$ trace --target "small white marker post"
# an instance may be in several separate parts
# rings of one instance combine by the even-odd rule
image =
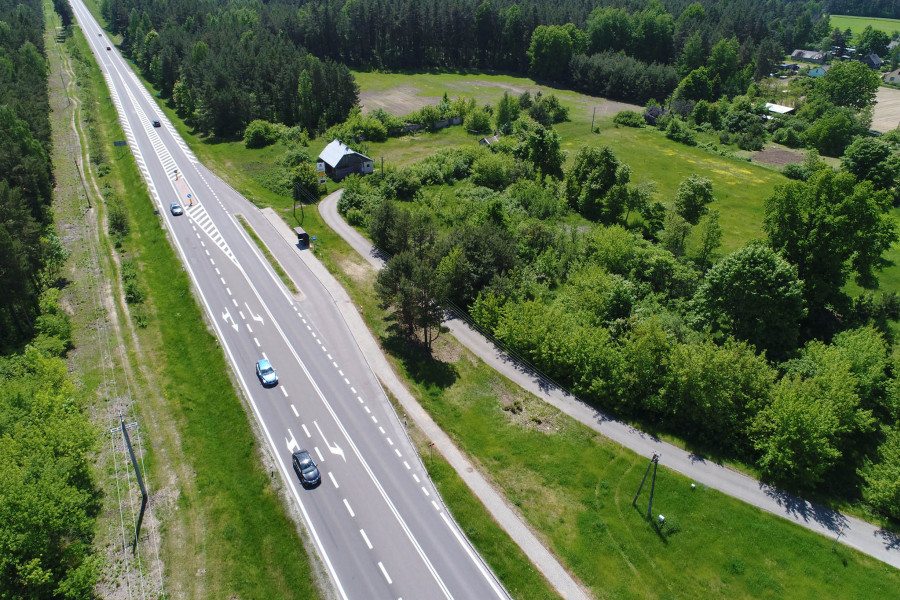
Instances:
[[[831,550],[834,551],[836,544],[843,533],[845,527],[841,527],[836,538],[832,545]]]

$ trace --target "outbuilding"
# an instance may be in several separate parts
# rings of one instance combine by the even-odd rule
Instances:
[[[319,155],[319,160],[325,163],[326,174],[336,181],[352,174],[372,174],[374,170],[374,163],[372,159],[351,149],[339,140],[332,140]]]

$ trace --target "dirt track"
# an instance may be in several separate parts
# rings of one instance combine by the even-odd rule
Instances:
[[[896,128],[900,125],[900,90],[886,87],[879,87],[876,98],[877,102],[874,108],[874,112],[872,125],[872,129],[882,132],[886,132]]]

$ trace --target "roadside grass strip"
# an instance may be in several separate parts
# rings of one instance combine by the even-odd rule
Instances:
[[[91,88],[100,108],[98,126],[104,130],[105,154],[113,158],[108,179],[114,182],[132,227],[123,242],[139,264],[137,276],[147,291],[147,328],[140,331],[140,340],[152,362],[140,366],[159,380],[164,396],[136,399],[144,421],[172,418],[178,431],[172,446],[165,448],[167,457],[180,457],[184,464],[149,462],[152,477],[159,481],[176,471],[187,470],[193,481],[180,487],[173,509],[162,515],[162,556],[170,589],[183,591],[186,597],[282,599],[320,598],[313,566],[294,521],[288,517],[279,479],[265,472],[261,463],[269,460],[253,433],[248,414],[232,383],[230,371],[194,297],[190,283],[167,238],[130,152],[119,156],[112,146],[113,139],[124,139],[106,84],[95,62],[91,61]],[[82,54],[91,54],[80,30],[76,30]],[[149,439],[148,446],[167,443],[162,439]]]
[[[297,294],[299,291],[294,283],[284,270],[280,263],[274,257],[244,217],[243,215],[237,215],[237,218],[242,226],[254,242],[278,275],[287,288],[291,290],[292,293]]]

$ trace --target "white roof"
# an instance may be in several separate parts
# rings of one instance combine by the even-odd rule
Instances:
[[[773,113],[782,114],[786,114],[792,112],[795,108],[782,105],[771,103],[766,103],[765,108],[769,111]]]
[[[338,164],[343,156],[350,154],[357,154],[369,160],[372,160],[368,157],[351,149],[340,141],[335,139],[325,147],[319,156],[319,159],[325,162],[332,167]]]

